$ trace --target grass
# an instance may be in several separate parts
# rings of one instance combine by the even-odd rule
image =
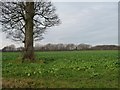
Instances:
[[[118,76],[119,78],[118,71],[119,66],[118,57],[118,51],[111,50],[107,51],[102,50],[100,51],[61,51],[41,52],[35,52],[36,58],[36,62],[34,63],[21,63],[20,57],[21,53],[19,52],[3,52],[2,55],[2,66],[3,88],[15,87],[26,88],[118,88]]]

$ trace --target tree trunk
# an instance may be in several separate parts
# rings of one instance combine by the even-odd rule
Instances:
[[[26,23],[25,30],[25,41],[24,46],[25,50],[24,51],[23,60],[28,60],[33,61],[34,59],[34,53],[33,40],[33,24],[34,10],[34,2],[26,2],[26,10],[25,8],[26,15],[25,13],[26,18],[25,23]]]

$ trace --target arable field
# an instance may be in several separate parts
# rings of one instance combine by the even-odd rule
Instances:
[[[2,75],[3,79],[2,80],[2,84],[3,88],[18,88],[16,87],[23,88],[118,88],[118,76],[119,78],[118,71],[119,66],[118,57],[118,51],[110,50],[103,50],[99,51],[60,51],[40,52],[36,52],[36,62],[32,63],[26,63],[28,62],[22,63],[21,62],[21,53],[19,52],[3,52],[2,55]]]

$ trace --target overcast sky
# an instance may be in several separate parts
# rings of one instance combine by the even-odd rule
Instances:
[[[84,43],[92,45],[103,44],[118,44],[118,3],[116,2],[77,2],[54,2],[54,7],[55,5],[57,10],[56,12],[61,20],[62,23],[58,26],[53,27],[47,30],[46,34],[44,35],[44,39],[38,42],[41,44],[54,43],[73,43],[77,44]],[[5,34],[4,34],[0,32],[0,38],[2,38],[0,48],[1,48],[7,45],[14,44],[18,46],[16,47],[23,45],[18,42],[14,42],[10,40],[5,38]],[[56,0],[52,0],[54,1]]]

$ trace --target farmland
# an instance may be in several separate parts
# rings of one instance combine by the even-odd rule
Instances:
[[[118,51],[116,50],[103,50],[99,51],[95,50],[97,51],[60,51],[40,52],[35,52],[36,58],[36,62],[32,63],[27,62],[23,63],[21,63],[21,53],[19,52],[3,52],[2,55],[2,75],[3,79],[2,80],[3,84],[3,88],[8,88],[12,87],[16,88],[20,87],[25,88],[71,88],[118,88],[118,69],[119,65],[118,58]]]

